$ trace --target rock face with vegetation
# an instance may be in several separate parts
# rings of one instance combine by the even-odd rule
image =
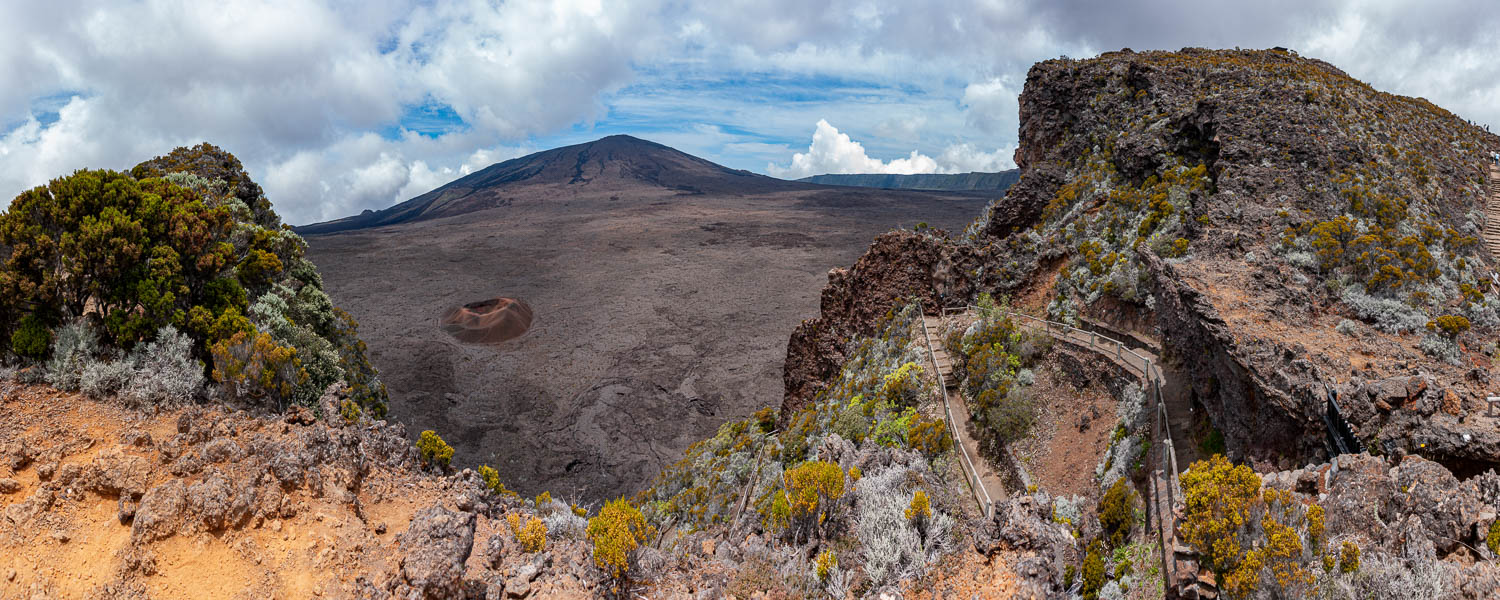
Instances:
[[[1500,426],[1483,416],[1485,394],[1493,393],[1499,301],[1491,282],[1498,267],[1478,239],[1485,221],[1482,165],[1500,139],[1424,100],[1382,93],[1327,64],[1285,51],[1189,51],[1106,54],[1093,60],[1048,60],[1033,67],[1021,98],[1020,181],[960,238],[900,233],[881,238],[851,271],[831,273],[819,318],[803,323],[789,344],[784,407],[799,407],[829,379],[842,340],[864,329],[893,299],[919,295],[928,305],[965,303],[981,292],[1045,297],[1048,315],[1063,321],[1092,318],[1161,339],[1168,366],[1189,400],[1203,408],[1233,456],[1287,469],[1325,456],[1324,405],[1331,392],[1364,445],[1384,454],[1420,453],[1469,474],[1500,463]]]

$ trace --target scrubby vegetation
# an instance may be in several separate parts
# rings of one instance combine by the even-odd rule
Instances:
[[[949,342],[949,351],[955,358],[955,373],[959,376],[962,390],[967,398],[972,420],[979,430],[982,451],[992,457],[999,456],[1004,445],[1028,436],[1035,419],[1036,408],[1029,389],[1034,377],[1029,369],[1051,342],[1047,338],[1030,333],[1017,326],[995,303],[988,294],[982,294],[978,300],[979,319],[958,337]]]
[[[211,391],[231,400],[278,408],[294,404],[311,405],[333,382],[346,382],[359,409],[383,415],[386,392],[365,357],[353,318],[331,305],[315,267],[304,258],[306,243],[280,223],[265,197],[232,155],[206,143],[142,163],[129,172],[79,171],[18,195],[0,220],[0,335],[9,341],[10,360],[31,364],[62,389],[81,390],[86,372],[91,394],[121,392],[136,402],[182,401]],[[202,389],[207,375],[219,384],[213,391]]]
[[[952,544],[954,501],[946,478],[953,456],[932,380],[924,366],[928,364],[916,305],[908,305],[883,316],[873,336],[851,341],[840,377],[818,395],[815,403],[788,419],[788,427],[775,431],[776,418],[768,412],[723,425],[715,436],[691,446],[683,460],[663,472],[651,487],[635,497],[648,522],[663,530],[675,527],[690,530],[722,526],[746,527],[772,534],[779,544],[816,548],[796,561],[769,556],[765,559],[778,561],[772,581],[757,581],[750,588],[780,587],[796,594],[842,590],[848,581],[863,581],[872,588],[920,573]],[[837,549],[838,562],[821,575],[814,557],[828,549]]]
[[[618,596],[628,596],[632,575],[638,568],[638,551],[655,533],[655,529],[647,523],[642,512],[622,498],[606,504],[595,517],[588,521],[587,536],[593,547],[593,558],[595,565],[605,573],[611,582],[611,591]]]
[[[424,465],[431,466],[444,471],[449,465],[454,454],[454,449],[449,445],[433,430],[424,430],[420,435],[416,444],[420,459]],[[498,477],[495,482],[498,484]]]

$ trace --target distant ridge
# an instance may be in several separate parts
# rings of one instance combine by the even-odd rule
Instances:
[[[918,174],[908,175],[886,174],[829,174],[813,176],[796,180],[801,182],[828,185],[898,189],[949,191],[1005,191],[1019,179],[1019,169],[1012,169],[1006,171],[989,173],[985,172],[974,172],[958,174]]]
[[[793,190],[816,189],[812,184],[784,180],[726,167],[657,143],[625,135],[613,135],[591,142],[552,149],[495,164],[389,208],[296,228],[299,234],[319,234],[390,225],[458,215],[500,206],[507,196],[521,189],[539,186],[579,188],[595,192],[609,192],[646,187],[671,189],[686,194],[750,195]]]

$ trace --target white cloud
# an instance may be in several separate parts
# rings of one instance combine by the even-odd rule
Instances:
[[[863,145],[824,120],[819,120],[814,131],[812,142],[806,153],[795,153],[789,165],[784,167],[773,163],[768,165],[767,170],[771,175],[787,179],[796,179],[814,175],[836,173],[891,174],[954,173],[973,171],[996,171],[1015,167],[1010,157],[1013,149],[986,153],[967,144],[950,145],[935,159],[914,150],[906,157],[885,161],[868,156]]]
[[[961,103],[965,107],[968,124],[988,134],[1013,137],[1017,134],[1018,120],[1018,97],[1021,90],[1004,78],[992,78],[988,80],[969,84],[964,90]]]
[[[211,141],[238,155],[289,222],[304,223],[390,205],[525,150],[583,140],[597,120],[599,129],[658,138],[730,165],[792,176],[817,171],[940,172],[1007,168],[1016,139],[1017,97],[1032,62],[1061,55],[1079,57],[1117,48],[1252,47],[1286,46],[1329,61],[1382,90],[1425,97],[1465,117],[1500,126],[1500,65],[1491,55],[1500,42],[1500,14],[1457,0],[1418,3],[1280,0],[1220,6],[1207,12],[1191,0],[1115,4],[1083,0],[935,0],[915,4],[881,0],[726,0],[704,4],[653,0],[369,0],[354,4],[313,0],[74,0],[0,4],[0,199],[78,168],[124,168],[180,145]],[[450,106],[464,126],[433,138],[398,131],[403,113],[415,105]],[[856,134],[858,143],[829,126],[804,153],[791,153],[809,123],[829,114]]]

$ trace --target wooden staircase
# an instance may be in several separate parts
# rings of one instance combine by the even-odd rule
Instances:
[[[955,385],[955,380],[953,376],[953,364],[951,358],[941,344],[936,344],[932,349],[937,367],[946,386],[952,389]],[[923,324],[929,335],[936,341],[942,327],[943,321],[941,317],[923,315]]]
[[[1495,262],[1492,264],[1500,264],[1500,168],[1491,162],[1488,171],[1488,197],[1486,205],[1486,223],[1483,235],[1485,244]]]

